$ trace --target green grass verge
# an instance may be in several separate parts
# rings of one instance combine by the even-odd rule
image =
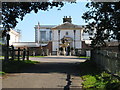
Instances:
[[[36,61],[34,61],[28,60],[22,61],[12,60],[14,61],[3,62],[2,66],[4,66],[2,68],[3,72],[7,73],[12,72],[10,73],[14,72],[18,72],[23,69],[31,65],[33,65],[40,62]]]
[[[1,71],[0,70],[0,75],[4,75],[6,73]]]
[[[31,57],[45,57],[43,56],[28,56]]]
[[[82,58],[89,59],[91,57],[81,56],[78,58]]]
[[[95,89],[110,90],[120,90],[120,81],[116,78],[112,76],[110,76],[112,75],[105,72],[106,71],[102,71],[94,64],[96,63],[92,63],[94,62],[88,60],[88,61],[81,63],[81,66],[80,67],[84,69],[84,73],[82,73],[82,78],[84,82],[81,84],[83,84],[83,88],[86,89],[91,89],[91,90]]]

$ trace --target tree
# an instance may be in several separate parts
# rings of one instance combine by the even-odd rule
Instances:
[[[39,10],[45,10],[43,11],[50,9],[48,8],[53,8],[54,6],[56,7],[60,7],[57,9],[59,9],[64,5],[63,2],[50,2],[52,3],[48,2],[2,2],[2,22],[3,26],[7,28],[7,29],[10,28],[14,28],[17,24],[17,22],[18,24],[17,19],[19,19],[23,20],[23,18],[26,14],[32,12],[30,11],[34,11],[36,14],[38,11]]]
[[[36,14],[38,11],[39,10],[45,10],[43,11],[50,9],[48,8],[58,7],[58,10],[62,9],[60,8],[64,6],[64,4],[61,0],[61,2],[59,2],[56,0],[55,1],[57,2],[2,2],[2,24],[4,29],[5,29],[2,34],[2,37],[5,37],[6,35],[7,39],[7,48],[9,47],[9,43],[10,35],[8,34],[7,33],[8,30],[9,32],[10,28],[14,28],[17,24],[18,23],[17,19],[19,19],[23,20],[23,18],[26,14],[32,12],[30,11],[34,11]],[[5,60],[8,60],[9,56],[8,53],[9,55],[8,49],[6,52]],[[73,0],[69,2],[73,3],[76,2],[74,1],[76,0]],[[66,1],[68,0],[64,0],[62,1]],[[48,1],[50,0],[46,0]]]
[[[6,48],[7,48],[5,56],[5,58],[6,62],[9,58],[9,50],[8,52],[9,48],[9,43],[10,35],[8,34],[7,33],[8,30],[9,32],[10,28],[14,28],[17,24],[17,22],[18,24],[17,19],[19,19],[23,20],[23,18],[26,14],[32,12],[30,11],[34,11],[36,14],[38,11],[39,10],[49,10],[47,9],[54,7],[54,6],[56,7],[60,7],[57,9],[59,9],[64,5],[63,2],[50,2],[52,3],[48,2],[2,2],[2,24],[4,29],[5,29],[2,34],[2,37],[6,36],[7,40],[6,39],[7,43]]]
[[[32,12],[30,11],[34,11],[36,14],[39,10],[43,10],[45,11],[49,9],[52,9],[54,7],[58,7],[58,10],[62,9],[60,8],[64,6],[64,3],[65,1],[71,3],[75,3],[76,0],[61,0],[61,2],[58,1],[60,0],[56,1],[58,0],[52,0],[55,2],[2,2],[2,22],[3,26],[5,29],[2,36],[4,36],[6,34],[6,30],[10,31],[9,30],[10,28],[14,28],[17,24],[18,23],[17,19],[19,19],[23,20],[23,19],[26,14]]]
[[[96,32],[93,38],[91,36],[90,38],[92,41],[92,45],[93,47],[104,46],[106,45],[105,40],[111,41],[109,40],[114,39],[120,40],[120,36],[118,34],[120,31],[120,2],[89,2],[91,3],[87,3],[86,6],[88,9],[89,7],[89,11],[85,12],[82,17],[88,24],[87,26],[86,24],[85,31],[89,33],[92,31],[96,30]]]

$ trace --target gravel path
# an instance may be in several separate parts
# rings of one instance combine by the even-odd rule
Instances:
[[[47,56],[49,57],[35,58],[29,58],[32,60],[36,60],[41,62],[37,64],[32,66],[25,69],[20,72],[12,73],[5,76],[7,77],[3,78],[2,85],[3,88],[58,88],[62,90],[72,90],[74,88],[78,88],[78,89],[82,88],[81,82],[82,84],[82,79],[80,77],[80,70],[77,68],[80,62],[84,62],[85,60],[77,58],[78,57],[72,56]]]

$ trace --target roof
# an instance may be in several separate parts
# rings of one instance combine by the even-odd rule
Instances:
[[[13,46],[18,47],[39,47],[41,45],[39,43],[33,42],[13,42]]]
[[[48,44],[42,44],[34,42],[13,42],[13,44],[12,42],[13,46],[18,47],[35,47],[46,46]]]
[[[57,26],[55,25],[40,25],[40,29],[52,29],[50,28]],[[38,25],[35,25],[35,28],[38,28]]]
[[[40,29],[53,29],[51,30],[58,29],[73,29],[71,30],[76,29],[81,29],[83,25],[77,25],[67,22],[64,23],[59,25],[40,25]],[[38,28],[38,24],[37,26],[36,24],[34,28]]]
[[[20,36],[20,33],[10,28],[10,33],[14,33],[12,34],[16,35]]]
[[[67,22],[63,23],[63,24],[53,27],[52,30],[59,29],[68,29],[70,30],[73,29],[71,30],[75,29],[79,29],[83,28],[79,25],[75,25],[71,23]]]

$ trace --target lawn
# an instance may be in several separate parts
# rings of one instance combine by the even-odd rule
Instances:
[[[18,72],[23,69],[28,67],[37,63],[40,63],[37,61],[27,60],[21,61],[15,60],[11,61],[13,60],[7,62],[3,62],[2,67],[2,71],[6,73]]]
[[[90,57],[82,56],[81,56],[78,58],[85,59],[90,59]]]
[[[0,70],[0,75],[4,75],[6,73],[1,71]]]
[[[81,84],[83,84],[83,88],[86,89],[94,90],[95,89],[110,90],[120,90],[120,82],[117,78],[113,77],[110,73],[109,75],[106,71],[104,71],[97,67],[95,63],[89,60],[80,64],[81,74],[81,76],[84,82]]]

